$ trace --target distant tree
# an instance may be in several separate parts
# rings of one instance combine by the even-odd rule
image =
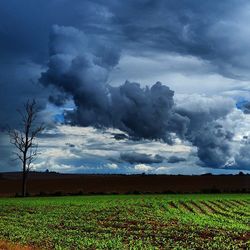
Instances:
[[[237,174],[240,176],[244,176],[245,174],[241,171]]]
[[[18,110],[21,118],[21,130],[14,129],[14,130],[9,129],[10,143],[15,146],[16,150],[15,154],[17,157],[16,159],[20,160],[22,164],[22,196],[25,197],[26,195],[27,177],[32,163],[36,158],[38,154],[38,145],[35,141],[35,139],[39,133],[43,131],[45,127],[41,124],[37,125],[36,122],[39,111],[37,104],[35,100],[31,101],[28,100],[24,105],[24,110]]]

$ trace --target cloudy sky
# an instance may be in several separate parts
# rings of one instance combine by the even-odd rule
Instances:
[[[22,0],[2,0],[0,6],[0,171],[15,171],[20,169],[20,164],[13,160],[13,149],[6,134],[6,127],[19,128],[20,117],[16,111],[26,100],[35,98],[41,109],[39,119],[46,123],[46,130],[37,138],[40,154],[33,166],[34,170],[43,171],[47,169],[60,172],[91,173],[137,173],[200,174],[209,172],[230,174],[242,171],[250,174],[250,28],[250,2],[246,0],[205,1],[191,0],[112,0],[108,1],[96,0]]]

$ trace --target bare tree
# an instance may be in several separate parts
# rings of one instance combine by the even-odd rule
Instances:
[[[17,158],[16,159],[20,160],[22,164],[22,196],[25,197],[26,195],[27,177],[32,163],[36,158],[38,154],[37,147],[38,149],[38,145],[35,141],[38,134],[44,130],[44,125],[42,124],[37,125],[36,122],[39,111],[37,104],[35,100],[31,101],[28,100],[24,105],[24,110],[18,110],[21,117],[21,130],[9,130],[10,142],[12,144],[15,146],[16,150],[15,154]]]

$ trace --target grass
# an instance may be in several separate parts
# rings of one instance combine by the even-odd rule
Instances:
[[[164,249],[250,249],[250,194],[212,194],[210,195],[117,195],[95,196],[59,197],[37,198],[0,198],[0,240],[43,249]]]

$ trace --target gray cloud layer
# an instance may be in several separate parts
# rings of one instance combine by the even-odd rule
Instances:
[[[87,126],[108,127],[112,126],[126,132],[131,136],[150,139],[162,139],[167,142],[172,143],[169,132],[175,124],[169,125],[170,121],[179,119],[172,111],[174,104],[173,98],[174,92],[167,87],[158,82],[150,88],[141,88],[139,84],[128,82],[119,87],[112,87],[106,84],[109,71],[118,63],[119,52],[108,44],[94,44],[88,40],[83,32],[71,27],[61,27],[55,26],[51,36],[50,51],[50,60],[48,65],[48,69],[42,76],[40,80],[45,86],[52,85],[73,97],[76,107],[76,112],[70,115],[71,120],[78,125]]]
[[[120,159],[126,162],[128,162],[132,164],[137,163],[149,164],[156,163],[162,163],[164,159],[165,158],[157,154],[154,156],[153,156],[149,154],[145,154],[133,152],[129,152],[131,153],[121,153],[120,155]]]
[[[242,108],[241,106],[241,108],[245,114],[250,114],[250,102],[248,102],[244,104]]]
[[[134,139],[160,139],[170,144],[174,143],[173,134],[197,147],[199,159],[204,166],[223,167],[230,159],[234,153],[232,151],[233,131],[223,126],[223,121],[233,109],[233,102],[224,98],[193,97],[184,103],[175,103],[174,92],[166,86],[158,82],[151,87],[143,88],[137,83],[128,81],[119,87],[113,87],[108,84],[110,72],[119,65],[120,56],[127,53],[136,56],[154,57],[155,53],[166,53],[197,57],[211,65],[206,72],[216,73],[234,79],[249,80],[249,45],[250,34],[248,29],[250,4],[247,0],[207,1],[201,4],[195,0],[165,1],[142,0],[136,1],[83,1],[77,0],[73,2],[69,0],[60,1],[50,0],[26,1],[26,9],[23,4],[17,1],[0,1],[0,75],[0,127],[4,128],[7,123],[17,125],[18,121],[14,111],[28,98],[37,98],[42,108],[46,107],[47,99],[58,106],[73,98],[77,111],[68,114],[68,119],[73,123],[81,126],[112,127],[118,128]],[[247,169],[248,159],[245,155],[247,151],[244,145],[236,157],[236,167],[243,166]],[[247,116],[249,107],[245,104],[244,111]],[[36,83],[42,72],[40,80],[42,86]],[[185,65],[179,71],[186,72]],[[49,42],[49,52],[47,47]]]
[[[231,142],[234,134],[223,127],[223,119],[234,110],[234,102],[229,99],[220,97],[210,98],[206,98],[198,96],[190,96],[180,104],[177,108],[177,112],[183,116],[188,117],[190,122],[187,130],[186,137],[192,144],[198,148],[198,156],[204,166],[220,167],[226,164],[232,154],[231,149]]]
[[[109,44],[102,44],[102,49],[99,49],[101,45],[92,43],[88,40],[83,32],[71,27],[63,27],[55,26],[51,34],[50,51],[50,60],[48,66],[48,70],[42,74],[40,81],[46,86],[52,85],[62,92],[72,96],[76,106],[76,110],[68,114],[68,118],[74,124],[82,126],[109,127],[114,127],[126,132],[133,138],[143,139],[161,139],[169,144],[173,144],[173,134],[175,134],[180,138],[189,141],[198,148],[198,156],[204,166],[220,167],[224,166],[231,156],[231,142],[234,134],[222,127],[222,120],[234,109],[234,104],[232,100],[220,97],[212,98],[194,96],[175,107],[174,102],[174,92],[164,85],[158,82],[151,87],[142,88],[138,83],[125,82],[124,84],[118,87],[112,87],[106,83],[109,71],[118,63],[119,55],[119,50],[113,50]],[[106,56],[110,53],[110,58]]]
[[[168,159],[168,163],[175,163],[184,162],[187,160],[185,158],[181,157],[180,157],[173,155],[174,156],[170,156]]]

